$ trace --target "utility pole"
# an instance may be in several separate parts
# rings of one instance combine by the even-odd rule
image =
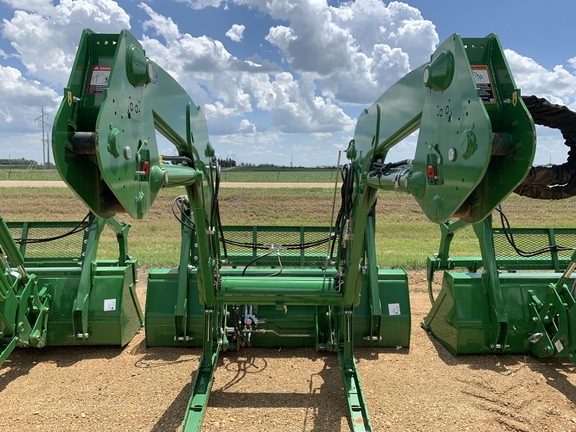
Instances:
[[[42,128],[42,145],[43,163],[44,169],[47,169],[47,165],[50,166],[50,151],[49,136],[48,138],[49,133],[45,135],[45,126],[52,126],[43,119],[49,115],[45,113],[42,105],[41,110],[42,114],[34,120],[36,121],[40,121]]]

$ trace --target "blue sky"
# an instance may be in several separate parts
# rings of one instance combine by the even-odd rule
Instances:
[[[115,2],[111,0],[0,0],[0,158],[27,158],[43,162],[41,126],[36,119],[44,106],[49,124],[54,118],[74,57],[81,30],[86,27],[98,32],[115,33],[126,27],[141,41],[149,57],[168,71],[183,85],[195,102],[204,108],[212,143],[220,157],[231,157],[241,162],[312,166],[333,164],[352,136],[358,114],[373,103],[385,89],[411,70],[426,61],[437,46],[454,32],[466,37],[483,37],[490,33],[498,34],[517,84],[524,94],[536,94],[576,110],[576,51],[572,34],[576,3],[571,0],[541,2],[530,0],[519,2],[486,0],[474,3],[443,0],[414,0],[405,2],[300,0],[128,0]],[[559,132],[539,127],[536,164],[563,163],[567,152]],[[415,136],[396,146],[391,157],[410,158],[414,155]],[[172,147],[163,141],[161,151],[171,155]]]

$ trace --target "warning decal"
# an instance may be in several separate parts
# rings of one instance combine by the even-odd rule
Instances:
[[[388,305],[388,311],[390,316],[401,315],[400,303],[391,303],[389,304]]]
[[[115,311],[116,309],[116,299],[104,299],[104,303],[103,310],[104,312]]]
[[[487,103],[491,104],[496,103],[494,92],[487,66],[483,65],[478,66],[472,66],[472,70],[475,82],[480,91],[480,97],[483,103]]]
[[[104,93],[107,86],[108,81],[111,71],[111,66],[93,66],[89,82],[88,93]]]

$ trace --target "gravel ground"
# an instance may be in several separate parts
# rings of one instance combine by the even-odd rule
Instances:
[[[576,377],[572,363],[556,359],[543,361],[529,356],[463,356],[454,358],[418,325],[430,308],[423,271],[409,274],[412,315],[411,349],[357,349],[355,355],[374,431],[576,431]],[[168,348],[146,348],[142,329],[125,348],[50,347],[43,349],[15,350],[0,371],[0,392],[3,408],[3,431],[171,431],[179,429],[192,386],[192,381],[200,355],[200,349]],[[335,355],[316,352],[312,349],[252,349],[221,355],[215,375],[214,384],[204,422],[204,431],[349,431],[346,402],[342,386],[338,361]],[[138,291],[142,303],[145,295],[144,283],[139,283]]]

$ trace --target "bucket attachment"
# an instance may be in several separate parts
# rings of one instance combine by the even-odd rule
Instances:
[[[336,307],[342,299],[339,293],[326,282],[336,274],[333,269],[325,270],[317,266],[322,262],[315,250],[309,253],[285,251],[280,253],[282,263],[288,262],[290,267],[273,277],[264,277],[278,272],[278,268],[261,266],[247,271],[245,266],[254,259],[252,253],[236,254],[232,248],[228,259],[235,266],[220,269],[221,288],[217,293],[220,302],[226,306],[230,331],[227,347],[239,348],[243,341],[237,332],[245,332],[250,335],[250,347],[313,347],[324,350],[334,350],[331,332],[330,303]],[[205,316],[204,309],[199,300],[197,269],[179,266],[188,270],[183,273],[177,269],[151,269],[148,278],[146,305],[146,346],[202,346]],[[408,347],[411,327],[407,274],[402,270],[379,270],[374,267],[374,276],[365,278],[359,305],[353,309],[354,345],[359,346]],[[308,235],[327,234],[317,227],[259,227],[225,227],[226,231],[238,235],[242,231],[251,238],[255,236],[254,244],[268,243],[271,232],[275,237],[293,234],[309,242]],[[234,317],[250,323],[246,329],[234,329]],[[276,304],[274,293],[285,292],[284,301]],[[190,251],[183,250],[181,257],[190,256]],[[261,260],[267,265],[274,263]]]
[[[214,298],[215,306],[208,308],[201,301],[199,264],[194,231],[184,226],[179,269],[152,269],[149,273],[146,304],[146,346],[203,346],[202,356],[183,423],[183,431],[199,430],[207,404],[218,355],[222,351],[244,347],[314,347],[318,350],[332,351],[338,354],[353,430],[372,431],[353,355],[354,346],[390,347],[409,346],[410,330],[410,310],[407,275],[403,270],[377,270],[373,238],[366,242],[364,262],[371,264],[364,267],[359,304],[352,308],[343,307],[344,297],[338,282],[336,269],[326,267],[327,240],[331,238],[330,231],[316,227],[258,227],[225,227],[230,234],[227,255],[220,260],[229,264],[220,268],[215,283]],[[263,253],[260,249],[269,244],[270,252]],[[292,249],[280,245],[300,245]],[[237,245],[244,247],[243,251],[234,250]]]
[[[202,337],[204,329],[204,310],[198,300],[197,275],[195,270],[191,270],[187,279],[185,307],[186,313],[184,319],[175,315],[179,289],[179,275],[177,269],[151,269],[149,273],[146,302],[146,346],[202,346]],[[407,276],[403,270],[381,270],[378,274],[377,286],[375,290],[365,284],[360,305],[353,310],[355,346],[409,347],[411,323]],[[264,305],[252,304],[241,305],[231,304],[228,309],[231,319],[235,316],[251,319],[250,346],[257,347],[314,347],[325,350],[334,350],[329,346],[330,334],[330,321],[327,317],[329,306],[285,305]],[[281,287],[283,280],[297,280],[314,274],[321,280],[323,276],[323,271],[285,271],[286,275],[282,278],[278,278],[276,283]],[[229,343],[237,349],[235,333],[231,331]],[[220,272],[223,277],[234,274],[238,275],[238,271],[224,270]]]
[[[531,353],[539,357],[568,357],[573,361],[576,344],[576,311],[573,288],[576,279],[573,274],[576,256],[572,248],[562,247],[557,244],[570,245],[576,243],[576,230],[547,228],[528,229],[524,228],[491,228],[491,218],[474,227],[481,243],[482,257],[449,258],[449,246],[454,231],[463,226],[459,225],[452,231],[449,224],[444,225],[440,253],[428,259],[428,273],[429,287],[433,305],[422,326],[431,332],[451,354],[509,353]],[[443,270],[442,289],[435,300],[432,294],[432,279],[436,270]],[[545,252],[537,255],[519,256],[514,249],[527,251],[531,246]],[[467,268],[468,272],[449,271],[457,267]],[[512,238],[514,247],[508,242]]]
[[[13,222],[5,224],[0,244],[7,255],[2,262],[2,297],[0,301],[0,320],[2,324],[3,362],[15,346],[76,345],[126,345],[142,326],[143,317],[135,291],[137,279],[137,262],[127,255],[127,237],[129,226],[115,219],[100,219],[90,213],[82,222]],[[115,231],[120,251],[119,260],[96,260],[100,235],[106,224]]]
[[[499,351],[510,353],[525,353],[532,352],[531,347],[541,330],[531,311],[533,307],[535,298],[544,299],[549,285],[555,283],[561,275],[556,273],[505,273],[498,276],[508,319],[508,334],[505,347],[498,347],[491,344],[490,337],[493,323],[490,318],[491,305],[484,286],[483,276],[479,273],[466,273],[444,272],[441,291],[429,313],[424,320],[425,325],[452,355],[491,353]]]

